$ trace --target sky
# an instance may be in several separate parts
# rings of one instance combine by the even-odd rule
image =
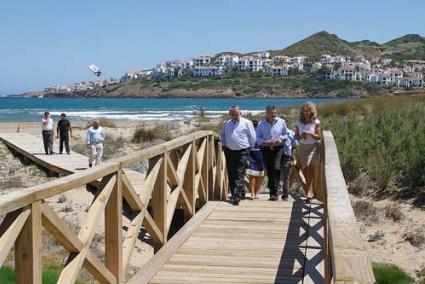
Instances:
[[[199,55],[211,55],[224,51],[247,52],[283,48],[316,32],[325,30],[349,41],[368,39],[381,43],[409,33],[414,33],[425,36],[425,0],[397,0],[344,2],[333,0],[213,0],[164,0],[160,1],[134,0],[111,1],[99,0],[47,1],[15,0],[0,2],[0,94],[16,94],[28,91],[40,90],[48,86],[95,79],[86,66],[94,63],[103,70],[102,78],[119,78],[127,71],[151,68],[167,60],[179,58],[184,59]]]

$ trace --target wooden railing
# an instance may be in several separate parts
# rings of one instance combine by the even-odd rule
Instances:
[[[331,131],[324,131],[322,142],[320,149],[320,162],[317,167],[314,183],[317,198],[324,203],[325,220],[324,245],[325,271],[325,283],[374,283],[375,279],[373,274],[371,262],[364,243],[361,237],[359,226],[357,222],[351,205],[347,188],[340,164],[337,148]]]
[[[107,164],[20,191],[1,196],[0,203],[0,216],[5,216],[0,226],[0,267],[14,246],[15,255],[16,283],[41,283],[42,228],[49,232],[69,253],[69,257],[60,275],[59,283],[74,283],[80,270],[83,266],[101,283],[122,283],[142,225],[153,238],[157,250],[167,241],[167,237],[176,208],[183,208],[186,219],[190,219],[208,200],[222,200],[226,198],[228,189],[224,156],[219,138],[212,131],[199,131],[147,149]],[[44,200],[51,197],[94,182],[100,180],[96,198],[90,207],[77,236],[73,231]],[[105,259],[104,263],[89,251],[96,228],[103,213],[105,214]],[[143,180],[143,187],[134,187],[124,169],[147,161],[149,166],[148,172]],[[134,213],[126,233],[122,228],[123,198]]]

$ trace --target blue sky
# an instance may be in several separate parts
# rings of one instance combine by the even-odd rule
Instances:
[[[0,94],[21,92],[41,89],[49,85],[69,83],[93,79],[86,66],[95,63],[104,71],[104,78],[119,77],[128,70],[136,70],[153,67],[158,63],[175,58],[188,58],[193,56],[231,50],[243,52],[283,48],[313,33],[324,30],[350,41],[368,39],[382,43],[408,33],[416,33],[425,36],[425,0],[357,1],[353,2],[304,0],[291,1],[283,0],[207,0],[121,1],[98,0],[48,1],[13,0],[0,3]]]

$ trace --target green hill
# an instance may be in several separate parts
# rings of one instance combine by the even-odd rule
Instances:
[[[331,34],[325,31],[321,31],[291,45],[283,49],[271,51],[273,55],[286,55],[290,56],[301,55],[307,56],[313,60],[317,60],[323,54],[352,56],[361,55],[370,58],[380,57],[391,58],[398,62],[413,59],[425,60],[425,38],[416,34],[409,34],[382,44],[368,40],[349,42],[340,38],[336,34]]]

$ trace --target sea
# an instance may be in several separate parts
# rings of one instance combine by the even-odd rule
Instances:
[[[279,107],[288,106],[297,106],[302,104],[309,99],[292,98],[278,99],[267,98],[247,99],[191,99],[187,98],[181,99],[109,98],[35,98],[13,97],[2,97],[0,100],[0,122],[31,122],[40,121],[44,111],[49,111],[52,115],[53,119],[57,120],[62,112],[65,112],[69,118],[75,121],[84,121],[96,118],[104,118],[119,121],[168,121],[189,120],[193,118],[196,111],[199,115],[201,108],[205,116],[210,118],[219,117],[227,113],[230,106],[237,105],[241,108],[243,114],[257,114],[264,111],[266,106],[271,104]],[[317,104],[325,104],[348,101],[347,99],[310,99]]]

